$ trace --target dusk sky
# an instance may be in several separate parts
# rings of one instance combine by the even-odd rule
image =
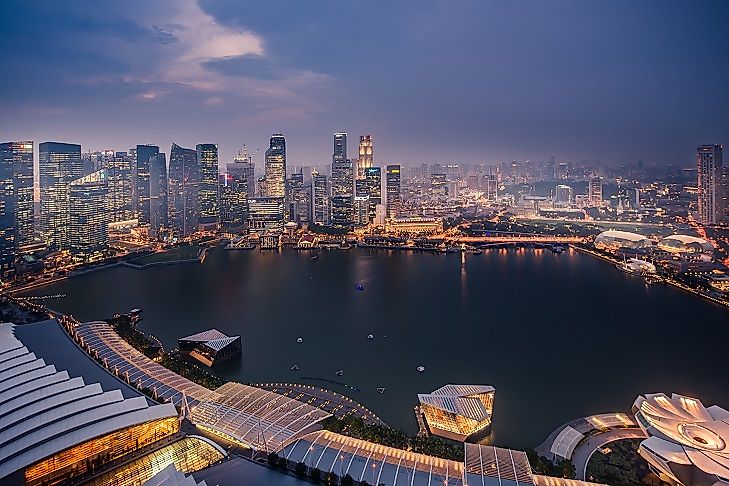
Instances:
[[[258,163],[272,133],[281,132],[286,135],[289,165],[330,163],[333,131],[344,130],[350,134],[350,156],[355,157],[359,134],[373,133],[376,164],[438,162],[489,163],[513,159],[546,159],[554,152],[560,160],[599,160],[612,164],[638,161],[691,165],[697,143],[729,143],[729,1],[483,1],[274,1],[204,0],[120,1],[5,1],[0,19],[0,53],[2,57],[0,139],[5,140],[65,141],[82,144],[82,150],[126,149],[139,143],[154,143],[168,153],[171,142],[190,147],[203,142],[219,143],[221,163],[229,161],[244,142],[252,149],[259,148]]]

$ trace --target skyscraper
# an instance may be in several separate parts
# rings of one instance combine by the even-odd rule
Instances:
[[[133,207],[139,221],[139,225],[146,225],[150,222],[149,193],[149,159],[159,153],[159,147],[154,145],[137,145],[136,150],[136,163],[133,172],[133,181],[134,187],[133,200]]]
[[[361,179],[365,177],[365,170],[373,166],[373,149],[372,136],[368,134],[360,136],[359,149],[359,158],[357,164],[357,178]]]
[[[434,196],[446,197],[447,193],[447,178],[445,174],[441,173],[432,173],[430,177],[431,179],[431,191]]]
[[[722,172],[722,162],[723,146],[718,144],[712,145],[699,145],[697,148],[697,171],[698,193],[698,219],[701,224],[709,225],[718,223],[721,210],[719,201],[721,200],[720,183]]]
[[[130,220],[134,218],[133,204],[132,159],[127,152],[118,152],[104,161],[104,167],[107,173],[108,196],[107,197],[110,222],[118,222]]]
[[[15,208],[13,213],[15,231],[14,240],[19,247],[34,242],[34,199],[33,194],[34,188],[33,149],[33,141],[20,141],[0,144],[0,151],[3,165],[9,162],[12,173],[12,182]]]
[[[282,134],[274,134],[270,140],[270,145],[265,154],[265,169],[266,195],[269,197],[286,197],[286,148],[285,139]]]
[[[233,234],[237,234],[243,231],[245,223],[247,219],[248,197],[248,187],[247,178],[239,174],[227,173],[221,175],[219,180],[220,190],[221,227],[224,232]]]
[[[394,218],[398,216],[401,210],[402,203],[401,194],[401,170],[400,165],[395,164],[386,166],[386,201],[387,217]]]
[[[249,230],[254,233],[263,234],[269,232],[282,233],[284,226],[284,197],[258,197],[248,199],[249,207],[248,206]]]
[[[149,191],[150,223],[150,236],[156,237],[159,233],[160,228],[168,226],[168,179],[166,157],[164,153],[159,153],[149,158],[149,179],[150,187]]]
[[[329,182],[327,176],[323,174],[314,174],[312,177],[312,219],[315,224],[323,226],[328,226],[331,224],[330,217],[331,208],[330,207],[330,193]]]
[[[347,160],[347,132],[338,132],[334,134],[334,148],[332,158],[332,163],[337,162],[342,162]]]
[[[297,223],[302,224],[309,222],[309,193],[311,192],[306,190],[304,182],[304,174],[301,172],[296,172],[290,176],[288,185],[289,189],[289,218]]]
[[[331,222],[332,226],[343,227],[350,227],[353,223],[353,203],[354,191],[353,166],[351,160],[337,160],[332,163],[331,184]]]
[[[245,146],[243,148],[234,159],[233,163],[226,163],[226,172],[239,180],[239,181],[244,180],[247,186],[246,191],[248,197],[254,197],[256,193],[255,163],[252,160],[252,156],[247,153]]]
[[[219,173],[218,160],[218,147],[214,144],[197,144],[196,149],[197,162],[200,172],[200,180],[198,196],[199,198],[199,225],[201,229],[205,229],[216,230],[219,223],[219,210],[218,177]]]
[[[198,200],[198,189],[200,177],[195,150],[184,148],[172,143],[170,158],[168,184],[168,223],[173,235],[178,238],[188,237],[198,229],[198,219],[199,213]]]
[[[382,186],[381,167],[370,167],[365,170],[365,178],[368,189],[369,199],[369,207],[368,211],[370,220],[374,219],[377,205],[382,204]]]
[[[3,144],[0,147],[0,282],[7,275],[12,274],[17,253],[16,227],[17,223],[16,218],[17,197],[15,193],[13,179],[13,162],[12,151],[8,144]]]
[[[81,145],[55,142],[44,142],[39,145],[39,168],[41,219],[40,230],[41,238],[51,249],[66,249],[68,241],[69,209],[69,198],[70,182],[82,176]]]
[[[368,182],[366,178],[362,178],[355,181],[355,193],[353,205],[353,221],[356,226],[365,226],[369,224],[370,216],[369,218],[370,200]]]
[[[598,176],[594,176],[589,179],[588,186],[588,197],[590,206],[601,206],[603,202],[603,195],[602,178]]]
[[[572,192],[572,187],[565,185],[557,185],[555,189],[554,206],[557,207],[570,207],[573,197]]]
[[[69,187],[69,211],[68,248],[75,257],[81,259],[88,259],[101,254],[108,246],[107,228],[109,221],[109,214],[106,207],[107,187],[107,180],[105,168],[79,178],[70,182]]]
[[[485,176],[486,187],[486,191],[487,200],[493,202],[498,200],[498,180],[496,174],[491,173]]]

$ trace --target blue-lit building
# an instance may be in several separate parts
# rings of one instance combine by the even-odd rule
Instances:
[[[42,240],[51,248],[56,250],[67,249],[68,245],[69,210],[69,200],[70,182],[82,176],[81,145],[53,142],[39,143],[39,173],[41,217],[40,232]]]

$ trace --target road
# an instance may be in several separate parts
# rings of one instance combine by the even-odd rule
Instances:
[[[586,475],[586,468],[590,458],[595,451],[607,444],[619,440],[627,439],[646,438],[641,429],[637,428],[622,428],[618,429],[612,429],[603,433],[589,437],[578,445],[574,451],[571,459],[576,471],[577,479],[584,480]]]

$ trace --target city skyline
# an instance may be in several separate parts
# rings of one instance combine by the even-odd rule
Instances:
[[[58,3],[9,5],[1,23],[13,40],[0,46],[9,70],[1,89],[5,111],[0,127],[7,140],[68,141],[92,150],[125,149],[141,144],[194,146],[202,141],[220,145],[220,163],[231,161],[242,144],[263,149],[270,133],[284,133],[289,143],[289,164],[327,163],[332,132],[343,129],[353,137],[371,133],[376,142],[379,163],[417,164],[439,162],[488,163],[506,160],[545,160],[554,152],[562,160],[592,160],[611,165],[637,162],[686,165],[693,161],[693,146],[727,142],[729,119],[724,108],[729,100],[723,81],[729,68],[720,60],[729,35],[724,27],[729,8],[724,2],[613,3],[600,6],[570,2],[507,4],[496,2],[433,3],[413,10],[408,3],[390,6],[387,12],[375,6],[359,17],[364,5],[354,3],[336,8],[328,2],[288,6],[284,16],[275,7],[189,1],[92,8],[82,2],[69,6]],[[334,18],[351,19],[353,30],[366,25],[374,35],[334,43],[324,33]],[[192,107],[197,115],[182,124],[160,122],[182,117]],[[712,71],[701,71],[710,62]]]

